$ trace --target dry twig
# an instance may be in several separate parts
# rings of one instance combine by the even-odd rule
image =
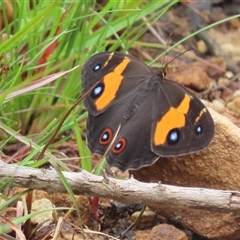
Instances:
[[[107,182],[103,177],[94,175],[85,171],[77,173],[69,172],[62,172],[72,188],[75,194],[103,197],[123,202],[132,202],[144,204],[152,206],[158,206],[185,207],[226,212],[240,212],[240,192],[200,188],[192,188],[171,186],[159,183],[146,183],[140,182],[134,179],[122,180],[107,178]],[[66,191],[60,179],[54,170],[36,169],[14,165],[10,165],[0,161],[0,180],[4,177],[12,177],[12,187],[24,187],[34,189],[44,190],[52,193],[57,192],[66,192]]]

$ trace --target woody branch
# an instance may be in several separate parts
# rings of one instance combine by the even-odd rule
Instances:
[[[94,175],[85,171],[77,173],[69,172],[63,172],[63,174],[76,195],[84,195],[95,196],[112,199],[117,201],[126,202],[132,202],[154,206],[186,207],[225,212],[240,212],[240,192],[200,188],[179,187],[157,183],[144,183],[133,179],[129,179],[124,181],[110,178],[105,175],[103,177]],[[44,190],[50,193],[63,192],[67,192],[57,174],[54,170],[37,169],[7,164],[0,160],[0,180],[4,177],[12,177],[11,187],[21,187],[40,190]]]

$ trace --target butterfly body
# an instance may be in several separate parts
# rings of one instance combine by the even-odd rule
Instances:
[[[88,144],[91,151],[98,154],[103,155],[116,134],[119,127],[120,129],[112,146],[106,157],[108,165],[117,167],[123,171],[130,169],[135,169],[152,164],[161,156],[166,157],[183,155],[198,151],[208,146],[214,135],[214,124],[210,114],[201,101],[180,85],[172,81],[164,79],[163,75],[154,73],[149,67],[139,60],[131,56],[117,52],[105,52],[94,55],[86,62],[83,68],[82,73],[83,93],[85,93],[91,88],[90,94],[85,98],[84,103],[89,113],[87,124],[87,134]]]

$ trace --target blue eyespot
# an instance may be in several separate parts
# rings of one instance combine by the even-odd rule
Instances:
[[[124,149],[125,149],[127,145],[127,141],[126,138],[120,138],[112,149],[112,151],[114,154],[118,154],[122,153]]]
[[[101,64],[98,64],[94,66],[93,71],[99,71],[97,70],[101,69]]]
[[[113,137],[113,133],[112,129],[108,128],[104,129],[100,136],[99,141],[100,144],[103,145],[107,145],[111,142]]]
[[[109,136],[109,134],[108,133],[104,133],[101,138],[102,141],[104,141],[108,140]]]
[[[122,145],[122,142],[118,142],[115,146],[114,149],[116,150],[121,149]]]
[[[177,143],[180,137],[180,134],[179,129],[173,129],[168,133],[167,140],[167,141],[169,145],[173,145]]]
[[[102,83],[100,83],[92,90],[91,95],[92,98],[95,99],[99,97],[100,97],[104,90],[104,84]]]
[[[93,90],[94,94],[95,95],[99,95],[101,93],[102,89],[102,88],[103,87],[99,86],[97,87]]]
[[[197,134],[201,134],[203,130],[201,125],[198,125],[196,128],[196,132]]]

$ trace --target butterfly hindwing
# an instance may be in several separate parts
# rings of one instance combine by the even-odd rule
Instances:
[[[114,166],[118,168],[123,171],[130,169],[138,169],[144,166],[150,165],[156,161],[158,157],[151,149],[149,138],[151,134],[152,111],[153,105],[151,104],[154,96],[150,92],[146,92],[146,94],[144,97],[144,93],[140,93],[144,99],[142,102],[134,101],[135,104],[139,104],[137,109],[130,114],[128,119],[123,122],[120,129],[116,139],[106,157],[108,162],[110,166]],[[137,106],[129,106],[128,110]]]

